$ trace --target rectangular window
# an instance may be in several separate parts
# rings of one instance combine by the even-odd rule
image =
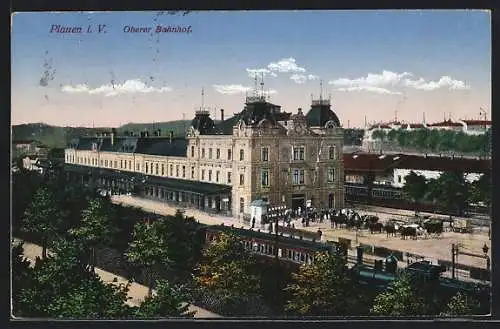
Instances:
[[[220,172],[218,171],[216,171],[216,182],[219,182],[219,178]]]
[[[191,179],[194,179],[195,175],[195,167],[191,167]]]
[[[269,186],[269,170],[267,169],[262,169],[261,172],[261,184],[264,188],[265,187]]]
[[[231,172],[228,172],[227,175],[227,183],[231,183]]]
[[[244,185],[244,174],[240,174],[240,185]]]
[[[212,148],[209,148],[209,159],[212,159]]]
[[[305,171],[302,169],[294,169],[293,172],[292,177],[292,181],[293,185],[303,185],[305,181]]]
[[[336,147],[334,146],[330,146],[329,149],[329,159],[332,160],[336,159]]]
[[[132,163],[130,159],[128,162],[129,164],[128,168],[129,166],[129,170],[132,170]]]
[[[146,161],[145,166],[145,173],[147,174],[149,170],[149,165]]]
[[[176,177],[179,177],[179,165],[176,165]]]
[[[164,176],[165,174],[165,166],[162,162],[161,169],[161,175]]]
[[[173,165],[170,165],[170,176],[174,176],[173,173]]]
[[[192,157],[196,156],[194,155],[195,153],[195,147],[193,146],[191,146],[191,157]]]
[[[182,177],[185,178],[186,174],[186,167],[184,166],[182,166]]]
[[[157,162],[155,165],[155,174],[158,175],[159,173],[159,166]]]
[[[334,168],[328,168],[327,175],[327,182],[329,183],[333,183],[335,180],[335,172]]]
[[[232,160],[232,154],[231,149],[228,149],[227,156],[227,160]]]
[[[209,170],[208,173],[208,180],[211,181],[212,179],[212,170]]]
[[[243,161],[244,159],[244,150],[242,149],[240,149],[240,161]]]
[[[240,198],[240,213],[243,213],[244,211],[244,198]]]
[[[261,161],[265,162],[269,161],[269,149],[268,147],[264,147],[263,149],[262,147],[261,154]]]
[[[118,167],[117,162],[115,159],[114,164],[114,168],[117,168]]]
[[[120,160],[120,169],[123,169],[123,160]]]
[[[201,174],[201,180],[205,180],[205,171],[206,170],[202,169]]]
[[[301,146],[302,147],[294,147],[293,150],[293,160],[298,161],[303,161],[305,158],[305,147]]]
[[[398,175],[398,183],[401,183],[402,179],[401,175]]]
[[[205,150],[206,149],[202,148],[202,158],[205,158]]]
[[[108,164],[108,160],[105,160],[105,165],[107,168]]]
[[[140,165],[138,162],[136,165],[136,171],[140,171]]]

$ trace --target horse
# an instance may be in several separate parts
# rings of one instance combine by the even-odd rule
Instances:
[[[370,233],[373,234],[375,232],[382,233],[382,228],[383,230],[384,226],[382,223],[377,222],[375,223],[370,223],[369,226]]]
[[[419,226],[414,224],[412,225],[407,225],[402,227],[401,230],[401,235],[402,239],[406,239],[407,236],[412,237],[410,238],[416,239]]]
[[[395,236],[398,230],[398,229],[394,223],[387,223],[384,227],[385,230],[387,234],[387,239],[391,234],[391,236]]]
[[[442,221],[431,221],[427,222],[424,222],[424,227],[428,234],[434,234],[438,235],[438,236],[442,234],[444,229]]]

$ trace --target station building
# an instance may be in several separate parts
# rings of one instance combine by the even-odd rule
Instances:
[[[244,109],[226,120],[221,109],[221,120],[215,124],[208,111],[202,109],[197,112],[185,136],[176,136],[171,132],[162,135],[162,131],[131,133],[126,136],[117,134],[115,130],[103,136],[82,136],[71,141],[65,150],[65,169],[69,178],[84,184],[106,189],[115,193],[131,193],[209,212],[221,213],[235,217],[249,218],[251,201],[260,199],[272,205],[283,205],[294,209],[310,204],[316,207],[328,207],[339,208],[344,206],[343,133],[339,119],[331,108],[330,101],[325,99],[313,100],[309,111],[305,115],[300,108],[294,113],[283,111],[280,106],[268,102],[264,96],[255,95],[246,98]]]

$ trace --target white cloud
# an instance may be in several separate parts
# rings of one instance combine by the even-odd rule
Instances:
[[[391,90],[385,87],[405,87],[429,91],[447,87],[452,90],[465,89],[470,89],[463,81],[455,80],[448,76],[443,76],[437,81],[427,81],[422,78],[415,80],[409,79],[414,75],[408,72],[398,73],[385,70],[380,74],[374,74],[370,73],[365,77],[353,79],[345,78],[330,81],[328,82],[338,88],[335,90],[342,91],[365,91],[386,94],[401,94],[401,92],[395,90]]]
[[[452,90],[461,90],[471,88],[463,81],[455,80],[448,76],[443,76],[437,81],[431,81],[427,82],[422,78],[417,80],[405,79],[404,84],[407,87],[423,90],[430,91],[435,90],[441,88],[448,88]]]
[[[249,76],[249,77],[254,78],[257,76],[259,79],[264,73],[264,77],[277,77],[277,74],[273,72],[268,69],[264,68],[258,69],[249,69],[247,68],[246,70]]]
[[[315,75],[310,74],[308,75],[298,74],[294,74],[289,78],[298,84],[302,84],[309,80],[314,80],[319,79],[319,77]]]
[[[386,88],[371,86],[356,86],[352,87],[341,87],[334,90],[346,92],[359,91],[365,91],[377,93],[382,94],[401,94],[401,92],[387,89]]]
[[[291,57],[289,58],[284,58],[280,60],[277,62],[272,62],[268,65],[268,69],[272,71],[275,71],[283,73],[296,72],[306,72],[306,69],[297,65],[295,59]]]
[[[115,96],[121,94],[146,93],[156,92],[160,93],[173,91],[170,87],[166,87],[156,88],[155,87],[146,85],[144,82],[138,79],[131,79],[133,80],[128,80],[121,84],[108,84],[102,85],[96,88],[92,88],[85,84],[78,84],[74,86],[68,85],[62,86],[61,91],[66,93],[75,94],[81,93],[94,94],[103,94],[106,96]]]
[[[250,91],[253,88],[247,86],[232,84],[228,85],[224,85],[214,84],[213,87],[216,91],[222,94],[231,95],[243,93]]]
[[[393,86],[399,83],[403,77],[411,76],[411,73],[405,72],[401,73],[397,73],[390,71],[385,70],[380,74],[374,74],[370,73],[365,77],[358,78],[354,79],[342,78],[336,80],[330,81],[328,83],[338,87],[376,87]]]
[[[213,87],[214,88],[216,92],[227,95],[231,95],[240,94],[253,91],[253,88],[250,87],[237,84],[230,84],[226,85],[214,84]],[[263,92],[267,95],[276,94],[277,92],[276,90],[272,89],[270,90],[266,90]]]

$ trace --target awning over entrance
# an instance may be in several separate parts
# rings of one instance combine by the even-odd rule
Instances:
[[[191,192],[204,195],[223,194],[231,194],[231,186],[201,182],[189,180],[171,178],[146,175],[141,173],[129,172],[105,168],[98,168],[79,165],[65,164],[65,171],[95,175],[101,177],[108,177],[118,179],[129,179],[134,181],[134,182],[154,185],[175,191]]]

